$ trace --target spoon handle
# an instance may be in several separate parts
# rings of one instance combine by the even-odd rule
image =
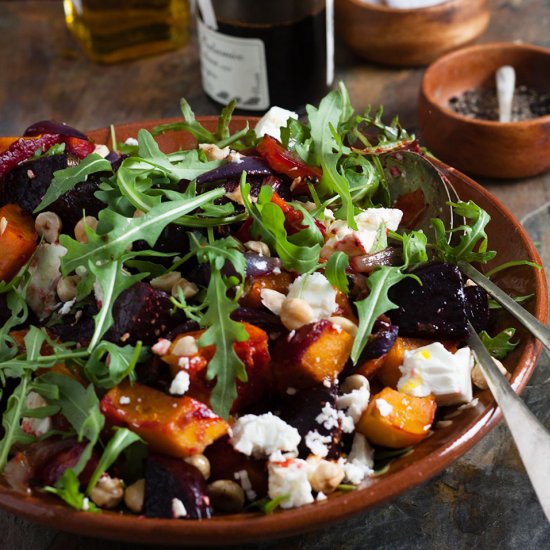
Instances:
[[[550,350],[550,330],[542,324],[531,314],[493,283],[484,275],[469,264],[464,262],[458,262],[458,266],[463,273],[491,295],[537,338],[546,348]]]
[[[496,366],[493,360],[485,348],[472,326],[469,323],[469,335],[468,342],[473,350],[491,391],[500,408],[514,440],[525,468],[548,521],[550,522],[550,463],[548,459],[550,455],[550,433],[532,413],[513,390],[506,379]]]
[[[510,122],[511,120],[512,108],[516,77],[514,67],[506,65],[499,68],[496,72],[496,78],[497,96],[499,108],[499,122]]]

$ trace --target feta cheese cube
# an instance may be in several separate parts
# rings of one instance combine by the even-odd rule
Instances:
[[[417,349],[405,352],[403,364],[400,368],[402,375],[398,382],[397,389],[402,392],[417,397],[424,397],[430,394],[434,395],[438,405],[452,405],[466,403],[472,400],[472,386],[470,374],[473,364],[473,357],[469,347],[459,349],[455,354],[450,353],[439,341]]]
[[[301,459],[287,458],[280,462],[269,462],[268,467],[268,493],[270,500],[285,495],[289,497],[281,502],[280,507],[284,509],[299,507],[313,502],[312,488],[308,478],[308,467],[306,461]]]
[[[258,137],[261,137],[267,134],[281,141],[281,135],[280,131],[281,127],[285,127],[289,118],[298,119],[298,114],[292,111],[287,110],[280,107],[274,106],[268,110],[255,126],[255,132]]]

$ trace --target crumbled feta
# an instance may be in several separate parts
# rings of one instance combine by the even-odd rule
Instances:
[[[292,111],[287,110],[280,107],[275,106],[270,108],[260,120],[259,120],[254,129],[257,137],[261,137],[267,134],[281,141],[281,134],[280,132],[281,128],[286,126],[289,118],[298,119],[298,114]]]
[[[284,509],[299,507],[313,502],[312,488],[308,478],[308,467],[305,460],[293,458],[287,458],[280,462],[268,462],[268,493],[270,500],[285,495],[289,497],[281,502],[280,507]]]
[[[72,307],[76,302],[76,297],[73,299],[63,303],[62,307],[58,310],[59,315],[63,316],[64,315],[69,314]]]
[[[97,154],[103,158],[107,157],[110,153],[110,151],[106,145],[102,144],[96,144],[95,146],[94,153]]]
[[[337,310],[336,295],[336,291],[325,276],[318,272],[312,274],[299,276],[289,287],[287,298],[299,298],[305,301],[312,309],[315,317],[315,321],[329,317]]]
[[[262,415],[246,415],[238,419],[232,428],[233,434],[230,442],[236,450],[246,455],[261,458],[268,457],[279,450],[297,454],[297,448],[301,440],[299,432],[280,418],[269,412]]]
[[[322,458],[327,456],[329,451],[327,445],[332,442],[332,438],[330,435],[324,436],[320,434],[317,430],[313,430],[308,432],[305,437],[305,443],[312,453]]]
[[[151,351],[155,354],[161,356],[165,355],[167,354],[172,343],[170,340],[163,338],[159,338],[157,342],[152,346]]]
[[[354,217],[357,226],[357,230],[350,229],[345,220],[332,220],[326,217],[328,238],[321,251],[321,257],[328,258],[336,251],[342,251],[351,256],[363,255],[381,250],[387,246],[387,230],[397,230],[403,214],[400,209],[378,208],[369,208]]]
[[[180,357],[178,360],[178,367],[187,370],[190,368],[190,361],[188,357]]]
[[[472,384],[470,374],[473,364],[473,358],[469,347],[459,349],[455,354],[450,353],[440,342],[436,342],[410,351],[405,351],[403,364],[400,368],[402,375],[398,382],[397,389],[407,394],[418,397],[423,397],[433,393],[438,405],[450,405],[466,403],[472,400]]]
[[[197,146],[205,153],[205,155],[209,161],[223,160],[229,155],[230,149],[228,145],[222,149],[215,144],[207,143],[202,143]]]
[[[177,519],[179,518],[186,517],[188,514],[186,509],[183,503],[180,499],[176,498],[172,499],[172,514],[173,518]]]
[[[354,430],[354,424],[353,420],[342,412],[334,408],[328,401],[321,410],[321,412],[315,419],[318,424],[322,425],[325,429],[330,430],[336,427],[340,424],[343,432],[348,433],[352,433]]]
[[[373,472],[373,450],[364,436],[356,431],[353,439],[352,448],[347,460],[342,458],[339,461],[343,467],[346,475],[346,479],[352,484],[357,485],[361,483],[365,477],[370,476]]]
[[[131,403],[131,399],[127,396],[121,396],[119,400],[119,404],[122,405],[126,405]]]
[[[84,511],[88,511],[89,509],[89,505],[90,505],[88,497],[84,497],[82,503],[82,510]]]
[[[60,269],[61,258],[67,253],[67,249],[59,244],[49,244],[43,243],[37,247],[33,258],[29,266],[30,280],[26,293],[26,300],[28,305],[41,321],[50,315],[56,307],[57,301],[57,284],[61,276]]]
[[[241,470],[234,473],[235,479],[239,482],[249,501],[253,501],[257,498],[257,494],[254,490],[247,470]]]
[[[393,406],[384,399],[382,398],[378,398],[375,402],[377,408],[381,416],[385,417],[389,416],[392,412],[393,410]]]
[[[319,492],[316,497],[316,501],[322,501],[327,500],[327,497],[325,493],[321,492]]]
[[[190,384],[190,380],[189,373],[184,370],[180,370],[176,375],[172,381],[169,389],[169,393],[173,395],[177,395],[181,396],[185,394],[189,388]]]
[[[22,431],[35,437],[39,438],[51,430],[52,424],[51,417],[39,418],[23,417],[21,421],[21,427]],[[25,404],[27,409],[31,410],[41,408],[48,405],[47,401],[39,394],[36,392],[32,391],[27,395]]]
[[[355,424],[358,422],[362,414],[368,405],[370,396],[370,386],[368,380],[364,377],[360,375],[353,375],[355,380],[361,382],[360,387],[352,389],[352,390],[337,397],[336,402],[337,408],[345,410],[346,416],[351,418]],[[346,382],[345,380],[343,386],[345,389]]]

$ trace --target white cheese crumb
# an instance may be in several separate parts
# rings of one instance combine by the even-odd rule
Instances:
[[[329,431],[340,424],[343,432],[348,433],[352,433],[354,430],[354,423],[352,419],[348,417],[341,411],[335,409],[331,404],[327,402],[322,409],[320,414],[316,417],[315,421]]]
[[[277,106],[275,106],[270,108],[258,122],[254,129],[257,137],[261,137],[267,134],[281,141],[281,135],[280,131],[282,127],[285,127],[289,118],[298,119],[298,114],[292,111],[287,110]]]
[[[119,404],[122,405],[126,405],[131,403],[131,399],[127,396],[121,396],[119,400]]]
[[[249,501],[253,501],[257,498],[257,494],[253,489],[251,481],[247,470],[241,470],[234,473],[234,477],[239,482]]]
[[[353,375],[354,382],[358,383],[359,387],[353,388],[352,390],[337,397],[336,402],[337,408],[345,410],[346,416],[351,418],[355,424],[358,422],[362,414],[368,405],[370,396],[370,386],[367,378],[360,375]],[[344,389],[346,386],[346,381],[352,377],[348,377],[344,382],[342,386]]]
[[[270,412],[262,415],[246,415],[238,419],[232,428],[233,432],[231,443],[236,450],[248,456],[253,456],[256,458],[262,458],[267,457],[278,451],[285,451],[297,455],[297,448],[301,440],[299,433],[296,429],[285,422],[280,418]]]
[[[127,145],[132,146],[138,146],[139,144],[138,140],[136,138],[130,137],[126,139],[124,143]]]
[[[84,511],[88,511],[89,509],[89,499],[88,497],[84,497],[83,499],[82,506],[82,510]]]
[[[39,438],[52,429],[52,422],[51,417],[39,418],[23,417],[21,421],[21,427],[22,431],[35,437]],[[36,392],[30,391],[27,396],[25,402],[26,408],[30,410],[44,407],[48,405],[47,401],[42,396]]]
[[[178,366],[183,369],[188,370],[190,367],[190,361],[188,357],[180,357],[178,360]]]
[[[322,501],[327,500],[327,497],[325,493],[321,492],[320,492],[317,494],[316,501]]]
[[[378,410],[381,416],[385,417],[389,416],[392,412],[393,410],[393,406],[384,399],[382,398],[378,398],[375,402]]]
[[[165,355],[167,354],[172,343],[170,340],[163,338],[159,338],[157,342],[153,345],[151,349],[153,353],[160,356]]]
[[[180,370],[176,375],[172,381],[169,389],[169,393],[173,395],[177,395],[181,396],[185,394],[189,388],[190,384],[190,380],[189,373],[184,370]]]
[[[373,450],[370,446],[366,438],[361,434],[356,432],[354,438],[351,451],[347,459],[340,458],[338,462],[342,465],[346,474],[346,478],[351,484],[356,485],[360,484],[364,478],[370,476],[373,472]]]
[[[63,303],[62,307],[58,310],[58,312],[61,316],[65,315],[69,313],[72,307],[76,302],[76,297],[73,299]]]
[[[336,291],[325,276],[318,272],[312,274],[299,276],[289,287],[287,298],[299,298],[307,302],[312,309],[314,314],[314,321],[318,321],[329,317],[337,310],[336,295]]]
[[[313,430],[308,432],[305,437],[305,443],[312,453],[318,456],[323,458],[327,456],[329,451],[327,445],[332,442],[332,438],[330,435],[324,436],[320,434],[317,430]]]
[[[281,502],[280,507],[284,509],[288,509],[302,506],[314,502],[311,485],[308,479],[308,467],[306,461],[299,459],[291,458],[287,458],[280,462],[268,462],[268,493],[270,500],[285,495],[289,497]]]
[[[197,146],[205,153],[205,155],[209,161],[223,160],[229,155],[230,149],[228,145],[222,149],[215,144],[206,143],[202,143]]]
[[[183,503],[180,499],[175,498],[173,499],[172,500],[172,514],[175,519],[185,517],[188,515],[187,511]]]

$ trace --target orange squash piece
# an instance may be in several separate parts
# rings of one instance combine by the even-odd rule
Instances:
[[[154,451],[177,457],[185,457],[200,453],[214,441],[227,433],[229,426],[224,420],[216,415],[207,405],[189,397],[172,397],[152,388],[137,383],[133,385],[124,382],[109,391],[101,401],[101,410],[111,424],[127,427],[142,437]]]
[[[422,339],[397,337],[396,341],[390,350],[386,355],[382,364],[376,372],[378,380],[385,386],[396,388],[398,380],[402,375],[399,368],[403,363],[404,355],[405,351],[409,351],[430,344],[431,341]]]
[[[280,391],[284,391],[289,387],[301,389],[313,386],[322,382],[326,379],[334,379],[342,372],[351,352],[353,337],[345,331],[338,328],[328,320],[325,319],[302,327],[296,331],[294,335],[279,340],[274,351],[272,365],[276,386]]]
[[[37,235],[35,231],[33,218],[24,212],[19,205],[13,204],[7,204],[0,208],[0,280],[9,281],[16,275],[19,270],[28,260],[36,248]]]
[[[270,366],[270,356],[268,346],[268,337],[265,331],[248,323],[242,323],[250,336],[248,340],[234,344],[234,349],[237,355],[244,363],[248,378],[247,382],[237,381],[237,397],[232,407],[231,412],[235,413],[262,399],[271,388],[272,384],[272,378]],[[173,353],[179,341],[186,336],[192,336],[197,342],[205,330],[199,330],[178,335],[174,340],[167,353],[160,358],[170,366],[171,374],[175,377],[180,370],[185,369],[190,375],[190,386],[186,394],[205,403],[209,403],[211,393],[216,381],[207,381],[206,376],[208,364],[216,352],[216,347],[212,345],[199,348],[196,354],[190,355],[181,363],[182,356]]]
[[[427,436],[434,419],[437,406],[433,396],[421,397],[413,397],[389,388],[384,388],[381,392],[375,395],[362,415],[356,427],[357,431],[362,434],[373,444],[391,448],[401,448],[417,444]],[[381,404],[378,400],[384,400]]]
[[[279,273],[273,273],[266,275],[255,277],[251,282],[246,285],[244,293],[240,300],[240,305],[244,307],[257,308],[262,308],[261,295],[261,291],[265,289],[275,290],[284,294],[287,294],[289,286],[292,282],[292,276],[287,272],[283,272]]]

